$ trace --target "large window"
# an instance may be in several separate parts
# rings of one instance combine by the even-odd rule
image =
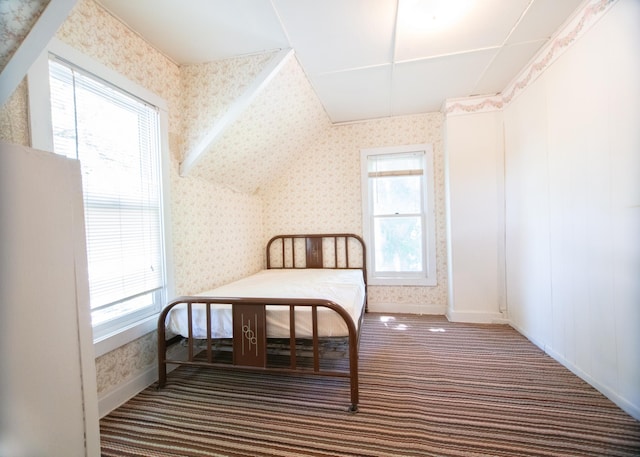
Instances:
[[[363,206],[363,220],[364,236],[369,248],[368,269],[370,285],[435,285],[435,244],[433,200],[433,155],[431,145],[413,145],[398,147],[361,150]]]
[[[160,311],[163,300],[164,274],[162,231],[162,207],[159,166],[160,151],[158,112],[156,108],[65,62],[52,58],[49,62],[54,152],[80,160],[82,169],[91,310],[95,338]]]
[[[35,147],[52,151],[80,161],[82,174],[90,301],[94,341],[100,341],[99,355],[154,328],[154,318],[167,300],[167,265],[164,247],[166,243],[162,159],[166,143],[166,106],[161,99],[92,60],[59,43],[48,54],[40,59],[29,72],[29,89],[31,109],[32,141]],[[103,344],[113,339],[113,343]]]

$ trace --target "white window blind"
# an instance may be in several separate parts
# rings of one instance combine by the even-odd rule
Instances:
[[[379,148],[362,150],[363,234],[369,246],[368,271],[370,284],[381,285],[435,285],[435,249],[433,199],[433,164],[432,149],[430,145],[414,145],[385,148]]]
[[[164,266],[159,153],[159,118],[157,109],[95,77],[63,61],[52,58],[49,65],[54,143],[54,152],[80,160],[82,169],[90,294],[94,338],[159,311],[163,299],[164,277]]]

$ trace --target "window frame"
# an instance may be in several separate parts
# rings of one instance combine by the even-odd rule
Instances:
[[[169,184],[170,180],[170,160],[168,142],[168,111],[166,101],[157,95],[86,55],[54,38],[32,66],[28,74],[28,83],[31,143],[34,148],[53,152],[53,132],[51,114],[49,80],[49,56],[52,54],[72,64],[145,102],[158,108],[160,144],[160,169],[162,225],[164,243],[162,247],[165,267],[165,285],[163,293],[165,299],[174,295],[173,276],[173,264],[170,251],[167,247],[171,245]],[[148,333],[156,328],[158,313],[127,323],[107,334],[94,339],[94,346],[97,357]]]
[[[409,145],[361,149],[361,182],[363,229],[363,237],[368,246],[367,266],[368,284],[372,285],[395,286],[437,286],[436,267],[435,210],[434,185],[434,157],[432,144],[415,144]],[[375,242],[373,205],[372,184],[374,177],[370,177],[368,164],[370,157],[378,156],[405,155],[413,153],[424,153],[422,180],[421,210],[419,216],[422,222],[422,272],[385,272],[377,271],[375,267]]]

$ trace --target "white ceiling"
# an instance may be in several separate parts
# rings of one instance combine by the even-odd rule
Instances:
[[[510,82],[539,49],[581,4],[583,0],[188,0],[97,0],[106,8],[178,64],[200,63],[285,48],[293,48],[300,63],[332,121],[339,122],[438,111],[445,99],[498,93]]]

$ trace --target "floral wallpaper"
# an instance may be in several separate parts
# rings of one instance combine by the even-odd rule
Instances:
[[[0,71],[4,68],[10,59],[29,32],[48,4],[50,0],[28,0],[14,1],[0,0]]]
[[[270,60],[275,53],[265,53],[258,55],[246,56],[202,64],[186,65],[181,68],[183,128],[184,143],[183,150],[185,155],[201,142],[211,128],[224,116],[235,99],[239,97]]]
[[[155,93],[167,101],[169,114],[169,130],[171,135],[181,135],[181,128],[180,104],[181,100],[180,71],[178,66],[142,39],[138,35],[115,18],[92,0],[80,0],[56,34],[57,38],[123,75],[132,81]]]
[[[4,105],[0,107],[0,139],[9,142],[25,146],[30,146],[29,128],[27,115],[28,105],[27,84],[25,79],[19,85]]]
[[[239,193],[198,177],[182,178],[175,177],[172,189],[173,246],[176,295],[195,294],[224,284],[260,270],[263,266],[262,200],[254,195]]]
[[[297,60],[290,56],[277,74],[236,121],[226,129],[217,142],[209,148],[190,173],[235,190],[246,193],[252,193],[266,184],[281,172],[298,152],[306,149],[329,124],[328,118]],[[210,109],[214,111],[219,111],[217,101]],[[186,115],[188,119],[192,118],[190,109]],[[256,70],[248,68],[253,77]],[[198,107],[207,111],[201,102]]]
[[[157,332],[152,332],[116,350],[110,352],[96,359],[96,370],[98,394],[99,398],[103,395],[152,366],[157,361]]]
[[[0,71],[2,71],[40,16],[48,4],[50,0],[34,0],[14,1],[0,0]],[[26,81],[23,81],[16,89],[9,99],[0,109],[0,139],[17,144],[26,146],[30,145],[27,111],[27,88]]]
[[[362,235],[360,149],[423,143],[433,143],[435,157],[436,249],[437,275],[438,283],[437,287],[403,287],[369,286],[369,303],[375,310],[375,305],[392,303],[434,305],[446,308],[447,300],[446,228],[445,206],[443,138],[444,117],[440,112],[419,115],[396,117],[342,125],[329,125],[313,143],[293,156],[287,168],[279,173],[260,193],[264,198],[264,231],[267,239],[278,233],[351,232]]]

